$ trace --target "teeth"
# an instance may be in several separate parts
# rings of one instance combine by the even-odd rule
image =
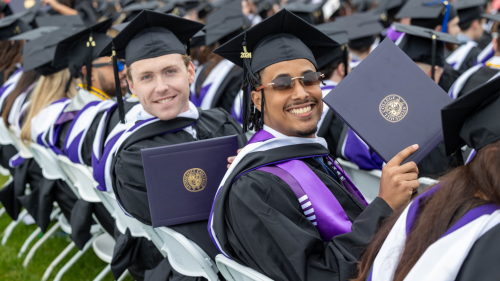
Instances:
[[[299,108],[295,108],[290,110],[291,113],[294,114],[303,114],[308,112],[312,110],[312,108],[310,105],[305,107]]]
[[[159,103],[163,104],[168,102],[174,98],[172,97],[170,98],[169,98],[162,100],[156,101]]]

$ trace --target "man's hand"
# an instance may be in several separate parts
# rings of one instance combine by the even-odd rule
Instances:
[[[227,167],[229,169],[231,165],[236,157],[237,156],[232,156],[230,157],[229,157],[227,161],[228,161],[229,165],[228,163]],[[240,153],[242,149],[238,149],[237,152],[238,155]]]
[[[401,151],[383,167],[380,184],[379,197],[385,200],[388,205],[395,211],[402,207],[409,202],[412,195],[418,188],[420,184],[418,180],[418,168],[415,162],[412,161],[400,166],[400,165],[404,160],[418,149],[418,145],[415,144]]]

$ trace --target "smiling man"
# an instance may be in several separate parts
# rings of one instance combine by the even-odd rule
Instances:
[[[417,145],[409,147],[398,154],[383,168],[379,196],[369,205],[347,176],[331,158],[324,139],[315,136],[323,105],[321,86],[322,74],[317,72],[317,59],[338,46],[336,42],[284,8],[279,12],[218,48],[215,52],[243,67],[248,75],[242,88],[251,87],[250,128],[258,131],[234,160],[225,176],[215,199],[208,228],[214,242],[223,254],[276,280],[347,280],[351,277],[356,264],[382,220],[408,202],[412,193],[419,186],[417,166],[412,162],[400,166],[401,162],[417,149]]]
[[[126,124],[120,123],[114,128],[106,127],[110,120],[118,116],[117,110],[104,115],[94,143],[93,158],[94,177],[99,184],[98,189],[115,193],[118,202],[123,210],[144,224],[151,225],[151,218],[141,153],[141,149],[177,144],[237,134],[241,134],[241,127],[227,112],[220,108],[201,110],[189,101],[190,87],[195,75],[194,66],[186,52],[185,43],[202,28],[202,24],[171,15],[144,10],[113,39],[113,43],[103,50],[103,54],[110,54],[114,44],[117,54],[124,53],[127,66],[127,79],[132,93],[137,96],[140,103],[132,107],[125,116]],[[140,262],[145,270],[154,268],[162,261],[159,271],[145,273],[146,277],[158,274],[171,280],[193,280],[174,271],[152,243],[143,238],[135,239],[128,238],[119,240],[115,249],[120,249],[119,255],[129,251],[128,261]],[[218,252],[207,233],[205,220],[171,227],[196,243],[213,258]],[[167,163],[163,169],[167,170],[177,163]],[[113,270],[116,278],[122,273]],[[169,183],[165,183],[165,188],[169,188]],[[114,261],[120,258],[115,255]]]

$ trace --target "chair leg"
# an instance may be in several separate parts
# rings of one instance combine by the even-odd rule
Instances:
[[[3,216],[3,215],[6,211],[5,207],[2,207],[0,210],[0,217]]]
[[[42,278],[42,281],[46,281],[49,277],[54,268],[68,255],[70,251],[74,248],[75,244],[74,242],[71,242],[54,260],[49,266],[46,270]]]
[[[51,237],[54,232],[59,228],[60,224],[61,223],[57,222],[47,231],[48,232],[44,234],[42,238],[35,243],[35,244],[30,250],[25,259],[22,266],[26,268],[33,257],[35,253],[42,244]]]
[[[18,254],[18,258],[21,258],[22,256],[27,250],[32,241],[41,233],[41,228],[38,227],[26,240],[22,246],[19,253]]]
[[[94,235],[85,245],[83,249],[75,254],[59,271],[54,279],[54,281],[60,281],[62,277],[69,269],[72,265],[76,263],[81,256],[91,247],[93,242],[101,233]]]
[[[12,233],[14,229],[23,219],[28,213],[25,209],[21,211],[18,217],[18,220],[11,222],[5,230],[4,233],[4,235],[1,242],[2,245],[5,245],[8,239]]]
[[[123,281],[127,276],[128,274],[129,276],[128,268],[127,271],[126,269],[120,277],[119,277],[117,281]]]
[[[93,281],[100,281],[111,271],[111,267],[109,263],[99,274]]]

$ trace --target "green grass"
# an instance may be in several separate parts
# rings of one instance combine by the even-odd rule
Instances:
[[[0,280],[21,281],[41,280],[42,276],[49,265],[71,241],[71,237],[60,230],[60,229],[40,247],[26,269],[22,265],[27,252],[21,258],[17,258],[20,249],[25,240],[37,227],[36,225],[27,225],[20,223],[14,230],[5,246],[0,246]],[[107,264],[99,259],[91,248],[63,275],[62,280],[92,280],[105,268]],[[48,280],[53,280],[59,270],[77,251],[76,246],[61,262],[52,272]],[[3,237],[3,232],[8,225],[13,220],[5,213],[0,219],[0,231]],[[111,272],[102,280],[114,280]],[[30,247],[40,239],[41,235],[33,241]],[[0,185],[6,180],[0,177]],[[133,279],[129,276],[125,280],[130,281]]]

